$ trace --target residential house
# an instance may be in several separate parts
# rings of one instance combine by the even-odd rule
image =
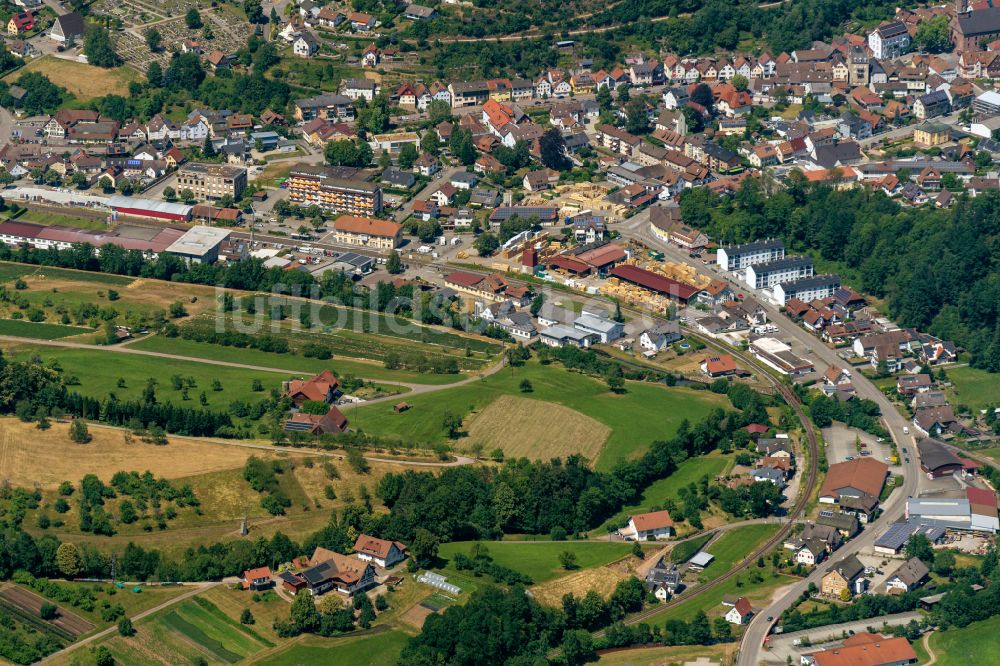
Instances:
[[[84,30],[85,26],[83,17],[80,12],[71,12],[57,17],[49,31],[49,38],[54,41],[64,44],[72,44],[83,37]]]
[[[406,558],[406,546],[400,542],[381,539],[365,534],[360,534],[357,539],[354,548],[355,553],[359,560],[374,562],[378,567],[389,568],[402,561]]]
[[[752,606],[746,597],[740,597],[732,608],[726,613],[725,618],[729,623],[737,625],[743,625],[749,621],[753,614]]]
[[[701,364],[701,371],[710,377],[717,378],[736,374],[738,369],[734,359],[731,355],[725,354],[706,358]]]
[[[307,401],[319,401],[331,404],[340,393],[340,382],[331,371],[325,370],[307,380],[296,379],[284,383],[283,388],[286,396],[291,399],[296,407],[300,407]]]
[[[312,33],[303,30],[293,43],[293,52],[296,56],[304,58],[310,58],[318,52],[319,46],[317,39]]]
[[[823,577],[821,583],[821,592],[825,595],[836,597],[850,596],[863,592],[867,587],[867,580],[864,576],[864,566],[855,555],[851,554],[833,565]]]
[[[888,593],[903,593],[911,591],[917,588],[929,574],[929,569],[920,559],[913,557],[898,567],[889,577],[886,581],[886,588]]]
[[[943,115],[949,112],[950,108],[950,101],[946,92],[938,90],[920,96],[913,102],[913,116],[920,120],[924,120]]]
[[[619,531],[625,540],[641,541],[666,539],[674,535],[674,523],[668,511],[664,510],[629,516],[627,526]]]
[[[645,350],[654,352],[659,351],[676,342],[682,339],[678,321],[659,322],[657,325],[642,332],[639,339],[640,347]]]
[[[908,50],[911,43],[911,38],[905,24],[900,21],[892,21],[881,25],[868,35],[868,45],[874,57],[879,60],[897,58]]]
[[[309,560],[310,566],[300,573],[310,594],[317,596],[331,590],[350,596],[363,591],[375,584],[375,570],[371,563],[337,553],[318,546]]]
[[[795,560],[797,563],[809,566],[814,566],[820,563],[825,559],[827,552],[825,545],[817,539],[805,539],[795,552]]]
[[[255,591],[265,590],[274,587],[275,583],[271,570],[267,567],[260,567],[244,571],[241,580],[243,589]]]

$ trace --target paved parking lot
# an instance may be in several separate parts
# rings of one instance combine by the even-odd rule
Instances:
[[[879,443],[874,435],[852,428],[840,423],[835,423],[821,431],[827,444],[827,458],[830,464],[843,462],[851,458],[861,457],[855,444],[858,438],[876,460],[886,462],[891,452],[890,446],[886,443]]]

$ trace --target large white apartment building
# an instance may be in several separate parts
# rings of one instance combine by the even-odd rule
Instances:
[[[780,239],[769,239],[746,244],[722,247],[717,252],[717,264],[726,271],[738,271],[743,270],[748,266],[767,263],[785,258],[785,251],[783,243]]]
[[[793,256],[766,263],[747,266],[745,270],[745,281],[748,286],[755,289],[764,289],[771,288],[776,284],[790,282],[804,278],[811,277],[815,274],[811,257]]]

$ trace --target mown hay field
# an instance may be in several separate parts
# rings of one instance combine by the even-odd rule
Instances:
[[[509,395],[505,395],[498,398],[472,419],[468,427],[468,435],[460,445],[467,449],[472,446],[481,444],[485,453],[500,447],[507,458],[549,459],[553,457],[566,457],[573,454],[582,454],[590,460],[596,460],[612,428],[580,412],[561,405]]]

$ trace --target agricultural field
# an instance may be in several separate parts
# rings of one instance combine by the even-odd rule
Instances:
[[[988,372],[967,366],[950,368],[945,366],[945,371],[948,379],[953,385],[945,390],[945,391],[952,404],[963,404],[974,410],[983,409],[992,404],[997,404],[1000,399],[997,389],[997,382],[996,375]]]
[[[487,406],[473,421],[468,430],[467,441],[487,452],[501,447],[507,457],[539,459],[578,453],[593,461],[598,457],[605,442],[612,430],[602,423],[582,413],[561,405],[504,394]],[[551,450],[550,443],[557,440],[574,443],[573,449],[562,452]],[[461,448],[469,448],[467,444]]]
[[[755,524],[741,527],[725,532],[704,550],[715,556],[715,560],[706,569],[705,573],[711,580],[723,574],[731,569],[759,545],[779,530],[779,524]]]
[[[44,75],[53,83],[68,90],[79,101],[88,101],[96,97],[112,94],[116,94],[124,97],[128,96],[128,83],[140,80],[136,71],[126,67],[107,69],[87,64],[46,55],[32,61],[5,79],[9,82],[16,81],[21,74],[28,72],[38,72]]]
[[[288,648],[267,654],[266,659],[253,660],[249,663],[265,663],[269,666],[310,666],[323,663],[352,664],[364,664],[368,666],[393,666],[407,643],[409,637],[404,633],[395,629],[394,631],[371,631],[362,636],[333,639],[325,639],[308,636],[295,640]]]
[[[126,616],[130,617],[166,602],[190,591],[190,587],[170,585],[143,585],[137,589],[124,586],[120,588],[108,584],[58,581],[37,579],[38,588],[30,589],[25,585],[8,585],[0,592],[0,596],[9,603],[14,602],[36,614],[41,600],[48,600],[60,607],[60,617],[53,623],[71,630],[78,636],[88,634],[94,630],[106,628],[114,623],[101,616],[104,609],[113,606],[120,606]]]
[[[535,584],[542,583],[566,575],[567,571],[563,569],[559,561],[559,554],[568,551],[575,554],[578,567],[584,569],[602,566],[620,559],[630,554],[632,549],[631,545],[620,542],[594,541],[576,541],[519,542],[515,541],[483,542],[494,562],[512,569],[531,577]],[[440,545],[439,557],[447,559],[458,553],[468,553],[475,542],[451,542]],[[447,576],[456,569],[450,564],[445,567]]]
[[[100,642],[115,656],[115,663],[125,665],[199,663],[199,659],[214,664],[231,664],[239,662],[259,652],[275,647],[275,643],[258,631],[257,625],[249,626],[240,624],[238,615],[234,617],[221,609],[206,597],[198,595],[135,623],[136,636],[126,638],[115,635]]]
[[[103,549],[124,547],[130,540],[178,554],[188,547],[238,536],[239,521],[249,516],[251,534],[269,536],[278,530],[299,539],[322,527],[329,518],[329,511],[355,501],[367,491],[373,495],[380,478],[388,472],[401,473],[409,468],[400,463],[370,462],[368,473],[359,473],[338,456],[323,456],[307,452],[274,452],[225,443],[171,436],[163,447],[144,443],[137,437],[129,444],[122,431],[90,423],[91,442],[81,446],[70,441],[67,424],[55,422],[49,430],[41,431],[12,417],[0,419],[0,478],[14,487],[40,490],[40,506],[25,511],[24,527],[37,536],[52,534],[69,541],[88,541]],[[70,507],[62,514],[53,509],[60,496],[57,489],[64,480],[76,485],[85,474],[93,473],[107,483],[117,471],[147,472],[170,481],[175,487],[190,486],[199,504],[198,509],[180,508],[164,529],[146,531],[144,519],[127,525],[114,520],[115,536],[96,537],[79,531],[79,514],[75,494],[64,498]],[[267,460],[281,460],[286,471],[279,475],[280,488],[293,501],[285,516],[273,517],[260,506],[261,495],[253,492],[243,477],[243,467],[251,455]],[[37,526],[42,514],[53,522],[47,529]],[[109,512],[117,515],[118,499],[108,501]],[[373,496],[374,511],[386,510]],[[327,497],[326,486],[334,488],[334,500]]]
[[[6,319],[0,318],[0,335],[43,340],[53,340],[95,332],[94,329],[89,328],[37,322],[32,322],[19,319]]]
[[[700,659],[707,659],[717,663],[728,663],[737,650],[738,645],[733,643],[710,646],[642,647],[611,652],[600,656],[596,663],[600,666],[660,666],[667,664],[695,662]]]
[[[0,283],[7,283],[19,277],[29,276],[41,280],[50,280],[85,283],[89,285],[98,284],[123,287],[132,284],[137,278],[102,273],[76,270],[45,266],[38,266],[13,262],[0,262]],[[37,286],[45,286],[40,281]]]
[[[969,646],[974,646],[976,656],[980,663],[997,663],[1000,659],[1000,617],[996,616],[989,619],[973,623],[961,629],[953,628],[943,631],[934,631],[929,640],[930,647],[936,658],[936,664],[943,666],[963,666],[970,663]]]
[[[247,332],[252,335],[270,335],[286,340],[291,351],[300,353],[308,346],[321,346],[334,355],[384,362],[393,357],[401,361],[404,368],[421,371],[425,369],[414,366],[414,358],[425,358],[426,369],[430,371],[434,362],[452,361],[459,369],[473,371],[483,369],[502,347],[497,343],[421,326],[404,319],[391,317],[378,313],[323,306],[313,320],[315,326],[307,328],[300,324],[297,309],[310,313],[309,305],[298,300],[289,304],[285,299],[271,299],[272,306],[285,304],[288,319],[283,321],[268,319],[264,313],[266,305],[258,306],[256,315],[244,315],[238,323],[230,313],[223,322],[223,330]],[[218,333],[220,321],[215,312],[185,320],[182,324],[193,335],[203,336]]]
[[[0,592],[0,609],[26,620],[30,618],[40,618],[40,610],[46,599],[25,588],[15,585],[6,585]],[[46,625],[43,630],[49,630],[65,639],[73,640],[93,630],[96,626],[81,617],[68,607],[57,605],[57,617],[51,621],[41,621]]]
[[[244,349],[182,339],[150,336],[129,344],[134,348],[147,351],[236,363],[243,363],[277,369],[286,368],[290,371],[314,374],[326,368],[332,369],[338,376],[351,375],[377,381],[394,382],[406,382],[437,385],[454,383],[466,378],[461,375],[439,375],[386,369],[382,364],[355,359],[337,357],[324,361],[305,357],[291,352],[283,354],[252,349]]]
[[[543,366],[533,361],[522,367],[502,371],[461,387],[424,395],[415,395],[407,399],[413,409],[396,415],[388,404],[364,405],[350,411],[353,425],[373,434],[432,444],[447,440],[443,424],[445,414],[458,414],[464,418],[463,432],[455,443],[470,450],[477,443],[469,436],[477,420],[498,397],[503,395],[541,402],[545,406],[557,405],[577,412],[581,419],[596,420],[611,430],[595,462],[597,469],[610,469],[617,460],[641,455],[652,441],[672,436],[683,418],[695,422],[715,407],[729,406],[726,397],[708,392],[630,381],[624,394],[612,394],[603,382],[555,365]],[[534,457],[547,458],[579,452],[579,443],[558,433]],[[535,429],[549,429],[545,422],[521,420],[515,438],[538,438]],[[521,393],[521,380],[528,380],[532,387],[531,393]],[[509,439],[502,448],[514,445]]]
[[[144,444],[138,441],[128,443],[120,430],[89,424],[92,441],[84,445],[73,443],[69,437],[67,424],[54,422],[49,430],[39,431],[33,423],[24,423],[13,417],[0,418],[0,477],[16,487],[39,487],[43,492],[56,489],[63,480],[78,481],[84,474],[93,473],[107,483],[116,471],[151,471],[155,476],[173,479],[241,467],[250,455],[265,456],[266,452],[243,447],[212,443],[201,440],[169,436],[167,445],[159,446]]]
[[[9,335],[52,339],[87,333],[100,329],[102,335],[105,320],[139,329],[165,319],[169,306],[179,301],[192,316],[215,307],[215,291],[209,287],[54,268],[4,264],[0,269],[0,281],[5,289],[0,294],[0,319],[24,321],[19,324],[8,325]],[[25,325],[36,322],[51,326],[86,327],[82,330],[38,327],[35,331]],[[89,336],[79,341],[92,341],[95,337]]]
[[[22,346],[15,347],[7,356],[21,360],[36,356],[41,357],[44,363],[59,369],[70,390],[94,398],[103,399],[112,394],[123,400],[141,400],[149,379],[156,379],[155,393],[158,402],[168,402],[219,411],[228,411],[232,401],[255,403],[266,398],[271,388],[280,389],[282,380],[291,379],[293,375],[201,363],[94,349],[82,349]],[[260,380],[263,387],[261,391],[253,391],[254,380]],[[222,389],[217,391],[214,383],[217,379]],[[201,393],[205,395],[205,404],[200,401]],[[181,377],[180,384],[174,380]]]

